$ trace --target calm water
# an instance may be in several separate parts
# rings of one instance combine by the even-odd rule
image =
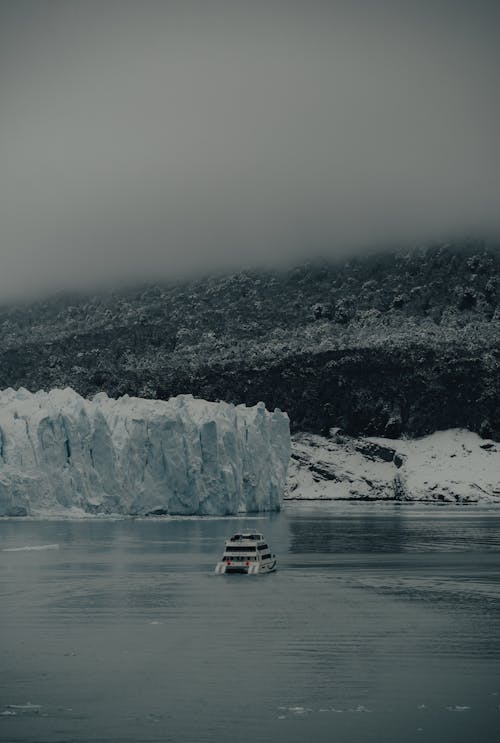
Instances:
[[[233,743],[297,741],[348,743],[433,741],[443,743],[500,741],[500,509],[359,505],[343,506],[294,504],[280,514],[261,518],[45,522],[12,520],[0,521],[0,741],[7,742],[159,741]],[[212,571],[226,535],[247,527],[263,531],[279,558],[280,571],[269,576],[215,576]]]

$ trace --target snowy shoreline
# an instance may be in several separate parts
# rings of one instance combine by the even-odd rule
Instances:
[[[292,452],[284,501],[382,502],[468,505],[473,504],[500,503],[500,447],[496,442],[482,439],[476,434],[464,429],[452,429],[447,431],[439,431],[419,439],[387,439],[378,437],[360,438],[351,437],[338,430],[332,431],[329,438],[303,433],[292,436]]]

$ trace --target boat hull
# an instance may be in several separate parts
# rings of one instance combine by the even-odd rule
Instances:
[[[225,562],[218,562],[214,571],[218,574],[234,574],[259,575],[270,573],[276,571],[276,562],[275,560],[270,563],[248,565],[250,566],[242,565],[229,565]]]

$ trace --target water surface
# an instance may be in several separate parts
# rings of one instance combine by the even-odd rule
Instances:
[[[309,740],[342,743],[436,741],[495,741],[500,739],[500,509],[355,504],[302,504],[293,502],[280,514],[252,518],[52,521],[5,520],[0,522],[0,740],[11,743],[213,741],[217,743]],[[247,528],[263,531],[278,556],[280,571],[268,576],[218,576],[212,573],[226,535]]]

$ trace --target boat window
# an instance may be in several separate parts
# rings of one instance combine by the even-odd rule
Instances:
[[[268,545],[266,544],[260,544],[262,545],[258,545],[258,550],[260,551],[268,549]]]
[[[226,548],[226,552],[230,553],[237,552],[254,552],[256,551],[256,547],[251,545],[249,546],[238,546],[228,545]]]
[[[265,553],[267,554],[263,554],[262,557],[263,561],[265,559],[271,559],[271,554],[269,553]]]

